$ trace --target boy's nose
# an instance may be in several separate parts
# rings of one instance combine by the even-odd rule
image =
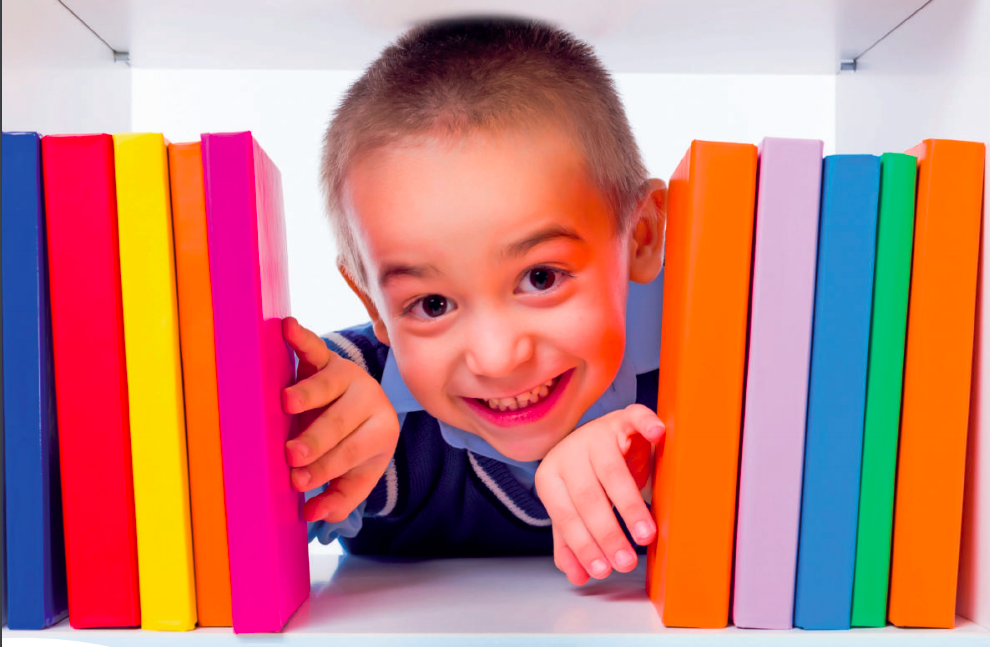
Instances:
[[[467,367],[472,373],[489,377],[503,377],[512,373],[516,368],[530,360],[533,356],[534,346],[531,335],[523,333],[504,325],[496,325],[477,330],[469,339],[465,355]]]

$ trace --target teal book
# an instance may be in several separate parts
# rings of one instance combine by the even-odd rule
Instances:
[[[881,175],[873,298],[873,316],[871,324],[855,566],[851,622],[853,626],[883,627],[886,623],[886,617],[898,439],[899,432],[909,292],[910,288],[917,162],[914,156],[887,152],[881,158]]]

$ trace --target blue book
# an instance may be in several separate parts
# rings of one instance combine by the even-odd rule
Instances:
[[[825,157],[823,168],[820,230],[819,237],[800,529],[796,579],[794,625],[806,629],[850,629],[856,541],[873,283],[881,158],[869,155],[838,155]]]
[[[5,571],[8,581],[8,626],[12,629],[41,629],[67,617],[67,594],[54,383],[41,166],[40,136],[35,133],[2,133],[2,273],[4,429],[6,558]]]

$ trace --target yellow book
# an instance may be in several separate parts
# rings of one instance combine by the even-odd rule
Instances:
[[[141,616],[143,629],[166,630],[191,630],[197,622],[189,500],[187,454],[181,370],[171,211],[166,142],[161,134],[114,134],[121,282],[137,538]]]

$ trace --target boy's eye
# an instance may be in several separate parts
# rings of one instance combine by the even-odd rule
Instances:
[[[525,292],[535,292],[546,291],[552,288],[558,281],[562,272],[551,268],[543,267],[537,267],[528,271],[524,277],[520,285],[520,291]]]
[[[411,311],[420,310],[423,316],[430,318],[437,318],[447,313],[452,309],[452,305],[445,296],[433,294],[422,298],[412,305]]]

